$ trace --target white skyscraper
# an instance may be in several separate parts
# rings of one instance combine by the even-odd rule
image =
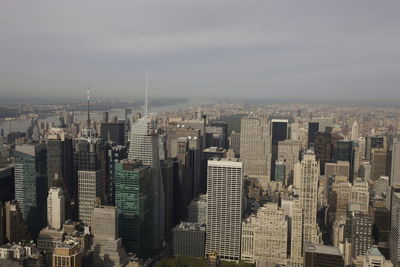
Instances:
[[[161,173],[159,154],[159,136],[157,132],[157,123],[155,119],[148,115],[139,119],[132,124],[132,128],[128,158],[142,160],[143,164],[151,167],[153,182],[153,197],[154,195],[153,204],[153,228],[154,242],[153,247],[155,248],[159,247],[164,239],[165,209],[161,208],[164,204],[164,194]]]
[[[206,256],[215,251],[219,255],[221,259],[236,261],[240,260],[241,232],[242,206],[243,180],[243,175],[242,162],[238,159],[224,159],[216,158],[208,161],[207,178],[207,212],[206,245]]]
[[[48,224],[49,228],[60,230],[62,228],[65,221],[65,201],[63,191],[61,188],[55,187],[51,187],[53,188],[50,188],[47,200],[47,216]]]
[[[359,137],[359,127],[357,121],[354,121],[352,126],[351,139],[353,141],[357,141]]]
[[[306,243],[319,243],[317,220],[317,209],[318,193],[318,189],[319,169],[320,171],[319,162],[315,159],[315,154],[311,151],[307,151],[304,156],[303,160],[299,163],[300,167],[297,171],[300,171],[299,175],[299,198],[300,206],[303,212],[303,245]]]
[[[270,127],[266,116],[259,116],[257,117],[249,117],[241,119],[240,149],[240,157],[243,162],[244,174],[253,177],[258,178],[261,185],[265,188],[270,180],[271,168],[271,146],[269,140]]]

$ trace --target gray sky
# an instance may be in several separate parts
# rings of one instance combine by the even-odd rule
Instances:
[[[155,96],[249,97],[276,98],[334,98],[391,99],[400,98],[400,0],[336,0],[332,1],[310,0],[277,1],[229,0],[142,0],[112,1],[108,0],[30,1],[0,0],[0,95],[5,97],[18,96],[48,96],[67,97],[84,95],[89,83],[97,97],[132,98],[143,95],[145,68],[150,70],[150,95]]]

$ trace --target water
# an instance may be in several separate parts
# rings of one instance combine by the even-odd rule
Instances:
[[[209,101],[202,101],[201,104],[198,100],[196,101],[191,100],[191,101],[174,105],[163,106],[157,107],[149,107],[149,112],[158,114],[166,112],[176,111],[176,110],[189,108],[195,106],[199,106],[202,104],[213,103]],[[12,121],[0,120],[0,129],[4,130],[5,137],[10,131],[10,121],[11,123],[11,131],[16,131],[25,132],[31,123],[31,119],[17,119]],[[125,114],[124,109],[109,110],[109,117],[110,121],[115,115],[119,119],[125,119]],[[43,119],[39,119],[39,123],[42,122],[48,122],[51,126],[51,123],[55,122],[58,116],[50,116]],[[101,120],[102,118],[103,111],[95,112],[90,113],[91,118],[95,120]],[[87,114],[75,114],[75,119],[79,121],[83,121],[87,119]],[[135,113],[139,112],[143,112],[144,109],[138,108],[131,110]]]

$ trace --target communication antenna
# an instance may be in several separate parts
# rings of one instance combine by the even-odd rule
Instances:
[[[145,116],[149,115],[148,114],[148,70],[146,70],[146,86],[145,91],[146,89],[145,96]]]
[[[87,126],[89,130],[90,127],[90,88],[87,88]]]

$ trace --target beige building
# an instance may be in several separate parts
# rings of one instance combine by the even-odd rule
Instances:
[[[270,140],[269,136],[270,130],[268,119],[266,116],[255,116],[251,117],[241,118],[240,152],[240,156],[243,163],[244,175],[251,177],[258,178],[262,187],[266,186],[270,179],[271,169],[271,146],[269,140]]]
[[[63,226],[63,224],[65,221],[65,201],[63,191],[61,188],[55,187],[51,187],[53,188],[50,188],[47,200],[47,213],[48,227],[54,229],[60,230]]]
[[[288,220],[285,215],[283,210],[278,207],[278,204],[273,203],[269,203],[258,209],[256,214],[253,215],[246,219],[242,224],[242,238],[241,259],[250,263],[267,262],[272,262],[278,264],[286,265],[287,261],[288,235]]]
[[[82,267],[82,262],[83,254],[78,244],[71,242],[64,242],[57,246],[53,252],[53,256],[52,267]]]
[[[301,143],[300,141],[290,140],[286,140],[282,141],[278,141],[278,159],[284,162],[285,168],[285,180],[284,180],[286,185],[290,184],[290,182],[293,182],[294,168],[295,164],[299,162],[300,153],[301,147]]]

